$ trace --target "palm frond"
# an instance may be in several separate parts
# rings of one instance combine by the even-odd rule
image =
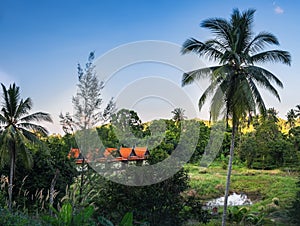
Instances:
[[[9,151],[6,145],[6,142],[4,140],[5,135],[6,135],[4,130],[3,132],[0,136],[0,168],[1,168],[6,164],[9,162]]]
[[[47,113],[40,112],[36,112],[36,113],[31,114],[24,117],[19,120],[21,121],[30,122],[34,121],[38,122],[43,121],[49,122],[53,122],[51,116]]]
[[[26,98],[25,101],[22,99],[21,98],[19,105],[18,103],[17,109],[15,113],[14,118],[17,118],[18,119],[29,112],[31,110],[32,106],[32,102],[31,98]]]
[[[251,75],[251,79],[252,79],[256,82],[261,86],[268,90],[270,92],[280,101],[280,97],[277,91],[270,82],[264,75],[265,74],[259,73],[254,73],[252,74]]]
[[[192,52],[196,53],[199,57],[204,56],[208,58],[210,60],[217,60],[221,58],[223,54],[222,52],[218,50],[221,47],[214,48],[216,47],[216,43],[209,42],[207,43],[203,43],[193,38],[186,40],[183,45],[181,52],[184,54]]]
[[[236,112],[235,113],[238,119],[239,118],[243,117],[246,113],[247,112],[251,112],[255,110],[255,102],[250,85],[249,85],[248,81],[245,76],[238,76],[238,79],[236,91],[233,92],[233,96],[231,97],[232,101],[232,112]]]
[[[1,83],[2,88],[2,92],[4,101],[2,110],[1,111],[5,114],[7,114],[3,111],[7,109],[9,109],[7,110],[11,109],[10,104],[8,93],[6,87],[5,88],[4,84]]]
[[[198,69],[190,72],[186,73],[183,74],[182,82],[182,86],[184,86],[192,83],[197,80],[204,79],[202,78],[207,78],[211,75],[213,71],[214,71],[221,67],[219,66],[214,66],[216,67],[211,67]]]
[[[291,64],[291,56],[289,52],[280,50],[269,50],[271,51],[267,51],[256,54],[252,56],[251,57],[251,61],[254,63],[269,63],[267,62],[277,63],[277,62],[285,64],[290,66]]]
[[[268,32],[260,32],[259,34],[255,36],[245,49],[245,53],[255,53],[259,51],[261,51],[268,45],[279,45],[279,42],[277,38],[272,34]]]
[[[34,132],[28,131],[27,129],[21,128],[19,129],[20,131],[27,140],[31,142],[38,143],[39,141],[38,137],[37,136]]]
[[[231,36],[230,42],[231,50],[239,54],[243,52],[245,48],[248,44],[251,39],[252,35],[252,26],[254,14],[255,10],[251,9],[245,11],[241,13],[238,9],[234,9],[231,18],[230,22],[232,29],[230,32]]]
[[[211,46],[215,49],[223,53],[224,52],[226,51],[229,46],[227,46],[223,43],[216,39],[209,39],[211,40],[207,40],[205,43],[206,45]]]
[[[16,144],[18,153],[21,157],[26,168],[30,168],[31,167],[33,163],[33,159],[31,154],[27,147],[26,148],[27,139],[21,131],[17,131],[16,134]]]
[[[218,86],[212,98],[210,106],[210,111],[211,117],[213,121],[217,121],[217,120],[220,115],[220,113],[224,107],[226,103],[224,98],[225,94],[223,89],[222,91],[222,84],[219,86]],[[222,82],[225,83],[225,81]]]
[[[201,112],[201,110],[207,98],[208,97],[213,93],[216,88],[217,83],[215,81],[213,84],[212,82],[204,92],[200,98],[198,102],[198,107]]]
[[[18,126],[18,128],[24,131],[26,129],[33,130],[31,131],[37,132],[44,136],[46,136],[48,134],[48,130],[42,126],[31,123],[19,123]]]
[[[7,107],[6,109],[10,116],[15,116],[16,111],[17,109],[18,103],[20,98],[19,87],[16,86],[14,82],[12,86],[11,84],[7,90],[6,89],[5,100],[6,105],[7,103]]]
[[[266,77],[266,78],[272,82],[274,81],[276,84],[277,85],[281,88],[283,88],[283,84],[274,74],[267,70],[263,68],[256,66],[248,66],[244,68],[246,69],[246,70],[249,74],[253,75],[254,74],[261,74],[261,75]]]
[[[5,124],[7,121],[6,117],[4,117],[0,112],[0,124]]]
[[[258,89],[257,89],[256,85],[251,78],[248,78],[249,85],[252,91],[252,94],[254,98],[259,111],[263,116],[266,115],[267,110],[266,108],[263,100]]]
[[[204,20],[200,25],[201,27],[209,29],[213,34],[215,34],[217,39],[218,39],[225,44],[223,45],[230,46],[230,42],[231,36],[230,32],[232,28],[231,24],[226,20],[222,18],[212,18],[210,19]]]

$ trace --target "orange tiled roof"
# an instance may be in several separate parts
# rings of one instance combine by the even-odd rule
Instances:
[[[114,148],[106,148],[103,154],[103,157],[99,157],[95,160],[99,162],[104,162],[109,161],[107,162],[124,161],[130,161],[143,160],[147,158],[149,154],[147,147],[136,147],[134,148],[120,147],[120,149]],[[83,158],[78,148],[72,148],[68,154],[68,158],[74,158],[77,165],[78,164],[82,164],[83,160]],[[86,157],[87,157],[85,161],[89,163],[89,157],[91,157],[94,159],[92,154],[88,153]],[[116,151],[119,155],[119,157],[113,156],[112,153]],[[97,153],[93,153],[96,154],[96,156],[99,150],[98,148]]]
[[[68,158],[75,158],[75,159],[79,157],[80,153],[80,150],[77,148],[71,148],[71,149],[68,155]]]
[[[145,158],[146,155],[148,155],[148,149],[145,147],[136,147],[135,146],[134,151],[137,157],[141,158]]]
[[[128,159],[132,154],[132,150],[134,149],[130,148],[121,147],[119,150],[121,157]]]

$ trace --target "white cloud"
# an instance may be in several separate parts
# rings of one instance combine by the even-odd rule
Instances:
[[[274,8],[275,13],[278,14],[283,14],[284,12],[284,11],[281,7],[277,6]]]

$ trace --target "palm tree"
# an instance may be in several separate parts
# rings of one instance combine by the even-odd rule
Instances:
[[[49,132],[43,127],[32,122],[39,122],[44,121],[53,122],[49,114],[40,112],[28,114],[32,107],[32,102],[29,97],[24,100],[20,98],[20,93],[19,88],[14,84],[10,85],[8,89],[1,83],[3,94],[3,99],[2,108],[0,112],[0,133],[1,137],[0,150],[0,166],[10,163],[10,171],[8,192],[9,196],[9,208],[11,211],[12,205],[12,201],[13,181],[16,164],[16,158],[21,157],[28,168],[32,165],[32,159],[29,151],[26,147],[26,143],[38,141],[37,133],[41,135],[45,135]]]
[[[279,45],[277,38],[272,34],[268,32],[261,32],[254,36],[252,27],[255,10],[251,9],[241,12],[237,9],[234,9],[229,21],[222,18],[213,18],[205,20],[201,23],[201,27],[209,29],[215,36],[215,38],[202,42],[192,38],[185,41],[182,48],[182,53],[195,53],[202,57],[206,57],[210,60],[217,62],[220,65],[199,69],[183,74],[182,85],[188,85],[199,79],[206,78],[210,78],[210,84],[199,99],[199,107],[200,111],[208,96],[212,96],[210,107],[212,119],[215,121],[222,112],[227,122],[230,117],[232,124],[232,128],[230,154],[225,192],[224,211],[222,219],[222,225],[226,225],[226,215],[232,165],[234,153],[235,139],[240,120],[250,114],[256,114],[256,109],[265,116],[266,110],[264,102],[257,87],[259,85],[270,91],[279,101],[280,99],[278,92],[270,82],[275,82],[279,87],[283,87],[281,81],[271,72],[261,67],[255,65],[255,63],[278,62],[290,65],[291,59],[289,52],[280,50],[263,50],[268,45]]]
[[[173,115],[173,119],[177,125],[180,121],[182,121],[187,118],[186,117],[184,114],[185,110],[181,108],[176,108],[172,111],[171,112]]]
[[[297,118],[300,117],[300,105],[296,105],[296,109],[295,110],[296,116]]]
[[[296,120],[297,117],[295,112],[294,109],[292,109],[288,111],[286,117],[287,117],[287,121],[286,124],[287,124],[291,127],[289,128],[293,128],[295,126]]]

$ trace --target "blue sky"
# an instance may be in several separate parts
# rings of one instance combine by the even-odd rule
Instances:
[[[299,10],[300,3],[296,1],[259,1],[247,0],[239,1],[235,0],[219,1],[177,1],[157,0],[147,1],[143,0],[119,1],[114,0],[108,1],[97,0],[93,1],[60,1],[56,0],[42,1],[29,1],[0,0],[0,82],[7,85],[14,81],[21,87],[22,97],[32,97],[34,104],[34,111],[40,110],[51,113],[55,121],[54,125],[46,125],[51,132],[61,132],[57,117],[60,112],[72,111],[71,97],[75,94],[77,78],[76,67],[77,63],[85,63],[90,51],[95,51],[98,58],[110,50],[124,44],[144,40],[161,40],[181,45],[188,37],[194,37],[200,40],[207,40],[210,36],[209,32],[199,27],[199,23],[205,19],[213,17],[229,17],[234,7],[243,10],[250,8],[256,9],[254,28],[254,32],[269,31],[277,36],[281,44],[279,48],[289,51],[292,56],[292,66],[278,65],[269,65],[265,66],[282,80],[285,88],[279,91],[282,101],[278,102],[267,93],[263,93],[268,107],[274,107],[278,110],[281,117],[285,117],[286,112],[300,102],[298,93],[300,81],[300,72],[299,59],[300,47],[299,42],[300,26],[296,26],[300,19]],[[180,85],[181,72],[166,69],[159,66],[152,65],[147,69],[156,75],[162,70],[166,70],[167,78],[173,72],[171,80]],[[171,117],[170,106],[158,112],[156,109],[152,116],[141,115],[143,120],[151,119],[160,114],[164,117]],[[185,89],[190,89],[190,94],[196,104],[201,92],[192,86]],[[198,116],[205,118],[207,110],[205,109]],[[115,86],[121,89],[121,85],[117,86],[118,81],[122,84],[121,80],[115,80]],[[128,69],[124,74],[134,73],[133,70]],[[140,104],[139,109],[144,108]],[[137,67],[135,73],[139,72]]]

